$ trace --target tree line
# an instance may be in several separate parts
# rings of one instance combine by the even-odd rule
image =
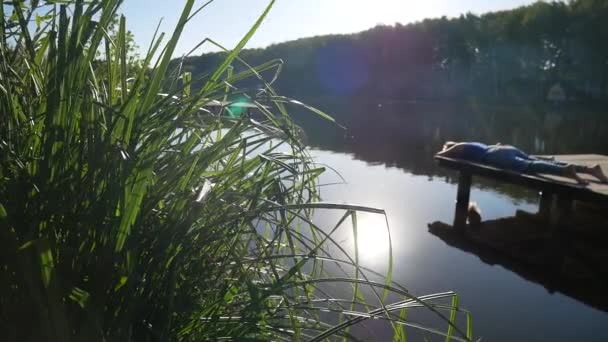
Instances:
[[[608,98],[608,20],[608,0],[573,0],[568,2],[540,2],[510,10],[477,15],[468,13],[456,18],[429,19],[410,24],[383,25],[355,34],[317,36],[243,51],[240,56],[251,65],[258,65],[273,59],[281,59],[283,63],[280,77],[274,85],[284,94],[295,96],[366,96],[377,98],[426,101],[455,100],[471,98],[516,101],[545,101],[551,88],[559,84],[567,100],[580,101],[600,101]],[[182,59],[182,69],[193,73],[195,87],[204,81],[204,75],[222,62],[225,53],[209,53]],[[250,80],[247,86],[256,88],[256,82]],[[235,64],[235,72],[241,68]]]

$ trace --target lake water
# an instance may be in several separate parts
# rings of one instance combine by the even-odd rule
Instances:
[[[471,103],[464,105],[436,104],[355,102],[351,100],[311,101],[336,117],[348,130],[341,130],[319,120],[297,114],[296,118],[304,127],[317,160],[333,167],[346,180],[346,184],[323,186],[322,193],[324,200],[386,209],[393,245],[394,279],[418,295],[452,290],[458,293],[461,305],[472,312],[474,333],[485,341],[608,341],[608,314],[593,307],[592,303],[584,303],[557,292],[552,293],[543,286],[503,267],[486,263],[478,256],[450,246],[427,231],[427,224],[436,221],[452,223],[456,193],[456,174],[438,168],[431,158],[445,140],[497,142],[512,144],[533,153],[608,153],[608,116],[569,108],[550,108],[481,106]],[[535,213],[539,195],[529,190],[475,178],[470,200],[479,202],[484,220],[513,216],[518,208]],[[388,244],[384,218],[380,215],[362,214],[358,217],[360,258],[364,264],[379,270],[386,269]],[[387,331],[378,330],[371,333],[378,341],[391,338]],[[329,171],[322,179],[322,183],[333,183],[341,179]]]

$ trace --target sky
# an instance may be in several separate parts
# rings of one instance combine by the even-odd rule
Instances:
[[[469,12],[480,14],[492,11],[508,9],[533,3],[534,0],[349,0],[277,0],[268,16],[247,46],[249,48],[263,47],[276,43],[319,35],[360,32],[380,24],[410,23],[424,19],[444,16],[453,17]],[[205,38],[210,38],[228,48],[233,48],[255,22],[270,0],[215,0],[194,18],[186,27],[176,50],[176,57],[185,54]],[[132,31],[141,51],[145,51],[150,43],[159,20],[163,19],[160,30],[170,36],[178,20],[184,5],[183,0],[125,0],[122,10],[127,19],[127,28]],[[218,51],[210,45],[206,45],[195,51],[195,55],[209,51]],[[207,0],[197,0],[196,5],[201,5]]]

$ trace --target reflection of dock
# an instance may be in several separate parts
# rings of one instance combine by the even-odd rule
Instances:
[[[603,311],[608,311],[608,297],[605,292],[608,287],[608,270],[605,266],[608,255],[605,245],[608,240],[608,232],[597,229],[606,224],[605,220],[580,226],[575,229],[566,229],[556,234],[535,215],[519,212],[516,217],[487,221],[476,227],[466,226],[462,231],[456,230],[451,226],[440,222],[429,224],[429,231],[440,238],[449,245],[477,255],[482,261],[492,265],[499,265],[531,281],[541,284],[549,291],[562,293]]]
[[[473,175],[485,177],[499,181],[518,185],[538,190],[542,193],[540,202],[539,213],[553,223],[563,222],[567,220],[572,208],[573,201],[577,200],[594,203],[608,204],[608,185],[599,183],[587,175],[580,175],[591,182],[586,186],[579,185],[573,180],[562,177],[550,175],[534,175],[518,173],[481,164],[473,163],[467,161],[435,156],[441,166],[460,171],[454,227],[463,228],[466,222],[466,214],[469,201],[470,189]],[[604,170],[608,170],[608,156],[590,154],[588,155],[557,155],[554,159],[565,162],[591,166],[595,164],[600,164]]]

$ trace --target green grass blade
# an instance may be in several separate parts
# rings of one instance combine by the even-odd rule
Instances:
[[[165,76],[168,66],[183,30],[188,20],[190,12],[194,4],[194,0],[186,0],[182,13],[171,38],[168,42],[166,47],[161,57],[161,62],[157,68],[155,68],[149,87],[147,88],[147,92],[142,102],[140,109],[142,112],[146,112],[150,107],[155,98],[159,92],[161,86],[161,82]]]
[[[215,86],[220,77],[237,56],[244,47],[255,33],[273,6],[276,0],[271,0],[263,12],[258,18],[252,27],[246,34],[239,42],[236,46],[230,53],[219,67],[215,71],[212,75],[207,83],[203,88],[201,93],[206,94],[211,88]]]
[[[458,306],[458,295],[457,297],[456,295],[452,297],[452,301],[451,305],[453,309],[451,310],[450,314],[450,318],[449,322],[452,323],[448,325],[448,329],[446,338],[445,342],[450,342],[452,339],[456,317],[456,309]]]

